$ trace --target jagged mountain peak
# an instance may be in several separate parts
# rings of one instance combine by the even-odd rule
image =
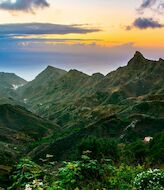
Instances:
[[[62,72],[66,73],[66,71],[52,66],[50,65],[49,64],[43,72]]]
[[[49,69],[47,70],[51,69],[55,69],[56,68],[50,65],[48,65],[46,69]]]
[[[88,75],[82,72],[75,69],[71,69],[68,73],[68,75],[72,76],[76,77],[75,76],[79,77],[80,76],[88,76]]]
[[[56,68],[52,66],[48,65],[45,70],[44,70],[36,77],[34,81],[36,82],[36,80],[47,80],[47,79],[52,77],[53,78],[57,78],[67,73],[66,71],[58,68]]]
[[[143,54],[141,52],[137,51],[136,51],[134,55],[135,58],[144,58]]]
[[[132,61],[136,63],[138,63],[145,60],[145,58],[141,52],[137,51],[136,51],[133,57],[130,61]]]
[[[136,68],[139,67],[146,62],[147,62],[147,60],[143,55],[141,52],[137,51],[136,51],[132,59],[128,62],[128,66],[132,66]]]

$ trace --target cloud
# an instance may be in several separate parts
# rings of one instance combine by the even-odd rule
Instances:
[[[92,28],[80,27],[76,27],[72,25],[61,25],[57,24],[41,23],[30,23],[26,24],[26,23],[24,24],[4,24],[0,25],[0,36],[5,36],[12,37],[22,35],[37,35],[56,34],[68,34],[72,33],[83,34],[95,32],[99,32],[100,30],[101,29]]]
[[[159,15],[157,16],[164,14],[164,0],[142,0],[142,2],[138,9],[137,8],[137,12],[139,16],[134,21],[131,25],[125,27],[126,30],[130,30],[134,28],[143,29],[153,28],[151,29],[159,28],[163,28],[164,26],[164,24],[161,24],[158,20],[153,18],[159,18],[155,16]],[[140,17],[141,13],[142,15],[144,14],[145,16],[144,17]],[[149,17],[145,15],[147,14],[148,12]],[[152,16],[149,15],[151,14]]]
[[[139,10],[144,10],[142,9],[150,8],[154,5],[156,5],[154,4],[158,1],[156,0],[143,0],[142,4],[140,5]]]
[[[162,2],[158,5],[157,10],[158,8],[158,13],[160,14],[164,14],[164,2]]]
[[[154,20],[152,19],[154,18],[137,18],[131,26],[127,26],[126,29],[126,30],[130,30],[135,27],[136,28],[140,29],[144,29],[153,28],[151,29],[159,28],[163,28],[164,26],[164,25],[159,23],[158,21]]]
[[[47,0],[17,0],[14,2],[10,0],[4,0],[6,1],[2,1],[0,4],[0,9],[2,9],[12,11],[20,11],[33,12],[35,8],[44,8],[49,6],[49,2],[48,4]]]
[[[160,28],[164,27],[164,25],[160,24],[158,21],[154,20],[152,19],[154,18],[137,18],[134,22],[133,24],[135,28],[136,27],[140,29],[155,28]]]
[[[164,0],[143,0],[142,4],[140,6],[137,10],[139,14],[143,14],[145,11],[145,10],[149,9],[148,10],[152,11],[153,15],[154,13],[157,14],[164,14]]]

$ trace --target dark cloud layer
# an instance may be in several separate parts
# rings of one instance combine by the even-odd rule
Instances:
[[[126,27],[126,30],[130,30],[134,28],[143,29],[141,30],[150,28],[154,29],[159,28],[163,28],[164,26],[164,24],[159,23],[158,21],[153,19],[154,18],[144,18],[138,17],[140,18],[136,18],[132,25]]]
[[[15,11],[33,11],[34,8],[44,8],[49,6],[49,2],[48,4],[47,0],[17,0],[14,2],[13,2],[10,0],[6,0],[0,3],[0,9]]]
[[[47,23],[29,23],[27,24],[6,24],[0,25],[0,36],[10,36],[27,35],[36,35],[53,34],[64,34],[77,33],[82,34],[94,32],[98,32],[101,30],[97,29],[87,28],[81,27],[77,27],[70,25],[49,24]]]
[[[152,19],[154,18],[138,18],[134,21],[133,26],[140,29],[155,28],[160,28],[164,27],[164,25],[160,24],[158,21],[154,20]]]

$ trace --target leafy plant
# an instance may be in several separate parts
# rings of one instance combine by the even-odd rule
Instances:
[[[95,160],[94,160],[89,157],[90,151],[85,151],[80,161],[64,162],[64,163],[63,167],[59,168],[58,173],[56,177],[55,182],[53,183],[51,188],[58,189],[71,189],[87,185],[90,181],[94,182],[93,181],[97,182],[98,181],[103,181],[104,175],[106,170],[108,169],[107,164],[108,163],[109,165],[109,161],[111,162],[111,160],[106,160],[102,160],[101,163],[99,161]]]
[[[11,190],[14,189],[18,189],[25,188],[26,185],[32,182],[33,182],[38,179],[42,179],[43,177],[43,172],[41,167],[27,158],[24,158],[20,160],[20,161],[16,166],[12,176],[11,177],[12,182],[13,182],[12,186],[7,189]]]
[[[134,185],[137,189],[138,190],[163,190],[164,188],[164,170],[157,169],[151,170],[153,169],[148,169],[150,170],[144,171],[142,172],[137,175],[134,179]]]
[[[108,186],[113,190],[113,189],[126,190],[132,190],[133,188],[133,184],[132,182],[134,178],[139,172],[143,171],[143,167],[139,165],[134,167],[135,166],[130,166],[122,164],[118,167],[115,167],[113,172],[114,173],[110,174],[108,182]]]

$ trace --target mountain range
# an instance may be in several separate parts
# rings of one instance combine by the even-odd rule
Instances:
[[[6,73],[0,73],[0,142],[1,146],[0,151],[0,165],[12,165],[13,161],[21,154],[26,154],[38,161],[40,158],[44,158],[46,154],[52,154],[58,160],[67,159],[74,155],[76,148],[85,137],[92,136],[108,138],[116,138],[121,142],[132,142],[137,139],[144,139],[145,136],[153,136],[157,133],[163,131],[164,121],[164,60],[160,59],[157,61],[147,60],[140,52],[136,52],[133,58],[128,62],[127,66],[121,67],[105,76],[100,73],[96,73],[90,76],[86,74],[76,70],[65,71],[60,69],[49,66],[32,81],[28,82],[14,74]],[[5,159],[5,164],[1,161]]]

